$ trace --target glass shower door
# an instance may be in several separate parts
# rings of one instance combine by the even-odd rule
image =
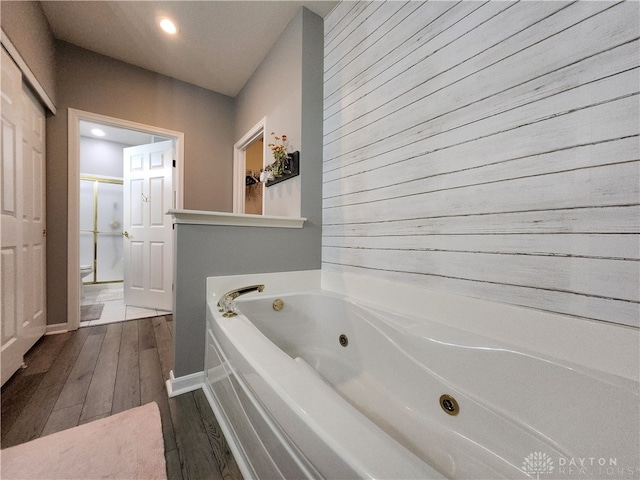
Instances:
[[[90,177],[82,177],[80,188],[80,257],[81,265],[91,265],[94,269],[93,274],[83,279],[83,283],[95,283],[120,282],[124,280],[122,223],[123,219],[123,189],[122,180]]]
[[[80,241],[79,245],[80,249],[80,263],[81,267],[90,266],[95,269],[95,247],[94,248],[95,239],[95,180],[81,179],[80,186]],[[95,270],[92,274],[80,279],[84,283],[95,283]]]
[[[123,183],[109,183],[99,182],[98,193],[96,240],[96,282],[105,282],[123,281],[124,277],[123,260],[123,240],[122,233],[123,211]]]

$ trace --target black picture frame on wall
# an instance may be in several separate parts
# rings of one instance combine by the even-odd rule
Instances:
[[[266,181],[266,186],[269,187],[294,177],[299,175],[299,150],[292,153],[288,153],[288,168],[284,168],[290,172],[286,173],[279,177],[276,177],[272,180]]]

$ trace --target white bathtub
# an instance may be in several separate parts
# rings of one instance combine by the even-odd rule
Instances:
[[[638,382],[620,376],[548,358],[475,334],[430,321],[427,315],[412,317],[365,307],[334,293],[316,290],[268,296],[269,284],[263,293],[238,299],[241,315],[224,319],[211,300],[208,311],[207,391],[247,478],[369,478],[392,479],[463,478],[482,479],[505,478],[564,478],[638,478],[639,424]],[[450,415],[440,406],[441,395],[451,395],[460,406],[457,415]],[[284,309],[276,312],[271,306],[276,297],[284,300]],[[349,339],[346,347],[340,340],[341,334]]]

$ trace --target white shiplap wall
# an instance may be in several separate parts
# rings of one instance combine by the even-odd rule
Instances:
[[[385,2],[341,2],[325,20],[323,224],[323,269],[368,273],[444,291],[626,325],[639,326],[640,266],[639,7],[637,2]]]

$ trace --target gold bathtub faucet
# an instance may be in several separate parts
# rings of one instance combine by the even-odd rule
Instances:
[[[234,300],[240,296],[253,292],[261,292],[265,289],[265,284],[259,284],[236,289],[228,292],[222,296],[217,305],[219,309],[219,312],[222,312],[224,317],[232,317],[237,315],[237,307]]]

